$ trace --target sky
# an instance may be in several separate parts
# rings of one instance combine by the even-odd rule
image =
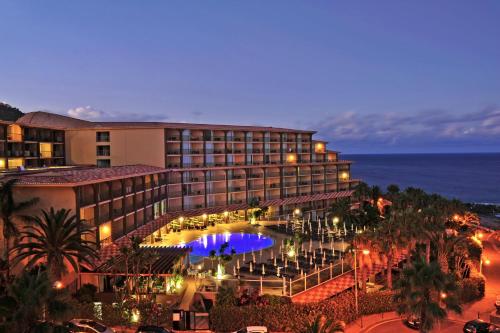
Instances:
[[[330,148],[347,153],[450,152],[500,152],[500,1],[421,0],[417,1],[277,1],[198,1],[128,0],[38,1],[0,0],[0,100],[20,108],[24,112],[44,110],[91,120],[161,121],[261,125],[318,130],[317,137],[328,140]]]

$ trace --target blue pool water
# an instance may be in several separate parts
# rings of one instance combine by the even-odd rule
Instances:
[[[188,247],[192,247],[191,258],[209,257],[210,251],[214,250],[218,253],[220,246],[225,243],[229,243],[228,249],[226,250],[226,254],[230,254],[231,248],[235,248],[236,254],[246,253],[270,247],[274,244],[274,240],[271,237],[259,234],[247,233],[223,233],[219,234],[211,234],[205,235],[195,240],[182,245]]]

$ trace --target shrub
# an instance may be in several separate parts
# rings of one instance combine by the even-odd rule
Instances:
[[[335,321],[339,320],[348,323],[356,320],[354,292],[345,292],[331,299],[316,303],[296,304],[285,301],[281,298],[277,298],[264,305],[230,306],[216,306],[211,310],[210,315],[212,330],[225,332],[237,330],[245,326],[254,325],[260,325],[267,326],[270,331],[291,332],[304,332],[305,326],[319,315],[323,315],[328,319]],[[379,292],[359,295],[359,309],[361,314],[370,314],[390,311],[394,310],[391,291]],[[271,296],[263,296],[263,298],[268,298]]]
[[[465,303],[477,300],[483,298],[485,293],[485,282],[484,278],[480,277],[472,277],[463,279],[458,282],[459,288],[460,298],[461,302]]]
[[[85,284],[79,289],[78,289],[74,296],[78,301],[83,303],[96,301],[95,300],[95,296],[97,292],[97,288],[95,285],[91,284]]]

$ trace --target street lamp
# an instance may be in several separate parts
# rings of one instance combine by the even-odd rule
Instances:
[[[483,262],[486,266],[490,265],[491,261],[487,258],[486,257],[483,261],[483,256],[481,256],[480,263],[480,274],[482,274],[482,272]]]
[[[355,248],[353,249],[354,255],[354,265],[355,265],[354,269],[355,289],[355,309],[356,315],[357,317],[359,313],[358,296],[358,288],[357,269],[357,257],[356,252],[361,251],[363,255],[369,255],[370,253],[371,252],[367,249],[360,250]],[[361,327],[363,327],[362,315],[360,319],[361,321]]]

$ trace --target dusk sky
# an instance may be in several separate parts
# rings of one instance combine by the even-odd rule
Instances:
[[[88,1],[0,1],[0,100],[26,111],[45,110],[92,120],[132,120],[265,125],[319,130],[318,137],[330,140],[330,147],[345,153],[444,152],[500,151],[500,1],[305,1]]]

